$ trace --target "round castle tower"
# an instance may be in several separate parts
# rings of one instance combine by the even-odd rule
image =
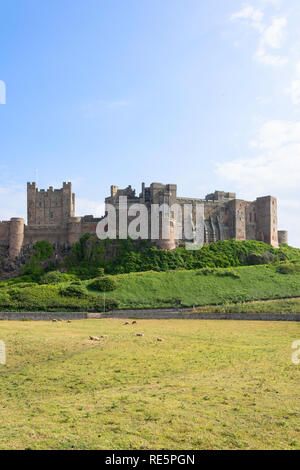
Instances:
[[[17,258],[20,254],[23,245],[24,237],[24,230],[25,222],[23,218],[11,218],[10,222],[9,243],[9,257],[13,259]]]
[[[281,244],[283,243],[288,244],[288,231],[278,231],[278,243]]]
[[[174,230],[174,220],[175,219],[166,217],[166,218],[162,217],[160,225],[159,235],[159,239],[157,242],[157,246],[162,249],[171,251],[175,249],[176,247],[175,237]],[[170,226],[169,238],[167,239],[163,238],[163,234],[162,227],[163,223]]]
[[[69,218],[68,227],[68,241],[70,245],[71,245],[75,243],[80,239],[81,235],[81,217],[71,217]]]

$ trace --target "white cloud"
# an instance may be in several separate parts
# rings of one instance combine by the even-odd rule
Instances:
[[[288,58],[277,54],[277,55],[270,53],[269,49],[280,49],[286,39],[287,35],[286,29],[287,25],[287,21],[286,17],[273,17],[270,24],[268,26],[264,20],[264,15],[263,11],[259,9],[255,9],[251,6],[247,5],[239,11],[231,15],[230,19],[233,21],[238,20],[246,20],[252,28],[258,31],[259,35],[259,42],[257,50],[253,56],[256,61],[265,65],[276,67],[280,67],[284,65],[288,62]]]
[[[252,6],[248,5],[241,10],[231,15],[231,19],[232,21],[240,19],[248,19],[252,21],[252,26],[255,27],[260,27],[264,14],[261,10],[257,9],[254,9]]]
[[[291,83],[290,87],[285,90],[290,96],[293,104],[297,105],[300,104],[300,62],[296,63],[296,68],[294,78]]]
[[[237,159],[227,162],[217,164],[217,170],[220,175],[228,180],[234,181],[241,187],[251,185],[250,193],[255,187],[255,191],[275,191],[279,188],[290,188],[288,189],[298,188],[300,179],[300,122],[272,120],[264,123],[261,128],[257,131],[257,136],[255,141],[251,142],[251,146],[255,148],[260,153],[252,158]]]
[[[271,54],[267,52],[268,48],[275,49],[279,49],[283,44],[287,36],[286,30],[287,22],[286,17],[273,17],[271,25],[268,27],[262,28],[261,36],[259,41],[259,45],[254,57],[258,62],[268,65],[279,67],[284,65],[288,62],[288,58],[277,55]]]
[[[262,40],[265,46],[268,46],[272,48],[277,48],[277,49],[281,47],[286,37],[286,33],[287,19],[284,17],[273,17],[271,25],[264,30]]]
[[[90,200],[82,198],[76,198],[75,202],[76,210],[76,215],[80,216],[89,215],[93,215],[96,217],[101,217],[105,212],[105,205],[103,202],[95,201]]]
[[[272,120],[264,123],[257,131],[255,140],[251,144],[252,148],[256,149],[256,155],[251,158],[239,158],[223,163],[217,163],[216,168],[217,174],[232,184],[239,192],[243,198],[251,200],[263,195],[273,195],[278,197],[280,210],[279,217],[280,227],[289,229],[291,233],[291,242],[300,247],[300,220],[296,211],[299,207],[300,156],[300,121],[292,121]]]

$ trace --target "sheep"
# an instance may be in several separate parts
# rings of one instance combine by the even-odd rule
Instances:
[[[95,336],[91,336],[88,338],[92,341],[100,341],[100,338]]]
[[[162,342],[164,340],[161,338],[157,338],[157,341]]]
[[[137,333],[136,336],[141,337],[145,336],[144,335],[144,334]]]
[[[132,321],[132,324],[137,324],[137,321]]]
[[[123,324],[125,325],[129,325],[129,322],[128,321]]]
[[[108,338],[108,335],[102,335],[101,338]]]
[[[52,322],[57,322],[57,319],[52,319]]]

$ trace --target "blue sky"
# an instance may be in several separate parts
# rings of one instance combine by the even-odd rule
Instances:
[[[26,215],[26,182],[37,180],[39,188],[60,187],[63,181],[72,181],[77,200],[77,214],[99,214],[111,183],[124,187],[130,184],[139,191],[141,182],[177,183],[179,195],[201,197],[216,189],[237,192],[240,198],[253,200],[258,196],[271,194],[279,198],[279,228],[290,230],[290,243],[300,247],[299,195],[300,163],[300,5],[298,0],[225,0],[0,0],[2,24],[0,30],[0,78],[7,86],[6,104],[0,106],[0,219]]]

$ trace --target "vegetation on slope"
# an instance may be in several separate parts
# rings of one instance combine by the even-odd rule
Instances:
[[[48,242],[37,243],[21,278],[0,282],[0,310],[15,311],[102,311],[104,307],[104,295],[106,295],[106,309],[123,308],[155,308],[180,306],[185,307],[211,305],[225,305],[235,303],[278,298],[287,298],[300,296],[300,250],[283,245],[278,249],[261,242],[251,241],[239,242],[232,240],[214,243],[197,251],[190,251],[180,248],[172,252],[159,250],[145,241],[135,242],[128,240],[119,241],[115,246],[110,240],[100,241],[87,234],[79,242],[74,244],[65,264],[53,266],[53,258],[47,259],[54,250]],[[69,273],[61,273],[67,266]]]
[[[91,281],[74,280],[74,275],[64,274],[63,282],[51,284],[39,284],[18,279],[0,283],[0,310],[5,311],[21,310],[30,311],[62,311],[66,310],[83,311],[103,311],[105,294],[106,300],[106,309],[117,308],[125,309],[203,306],[208,305],[218,305],[223,306],[228,304],[261,300],[300,297],[300,272],[296,270],[288,274],[282,274],[276,265],[264,265],[260,266],[245,266],[233,268],[206,268],[198,270],[183,270],[162,272],[148,271],[144,273],[131,273],[112,276],[112,282],[106,282],[103,288],[102,283],[106,276]],[[103,290],[94,290],[95,284]],[[107,288],[112,290],[107,292]]]
[[[114,274],[151,271],[165,271],[177,269],[192,270],[207,267],[230,267],[266,264],[280,262],[285,260],[300,259],[300,250],[283,245],[278,250],[264,242],[230,240],[218,242],[205,246],[200,250],[191,251],[184,248],[179,248],[173,251],[160,250],[146,241],[119,240],[113,251],[113,242],[107,240],[101,241],[94,237],[87,234],[77,243],[73,245],[71,254],[67,257],[67,265],[69,272],[84,276],[95,275],[94,271],[101,266],[107,273]]]

